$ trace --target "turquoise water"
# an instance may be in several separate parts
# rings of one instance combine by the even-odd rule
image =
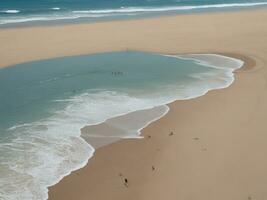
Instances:
[[[0,2],[0,27],[10,26],[33,25],[60,23],[87,22],[92,22],[102,20],[120,19],[127,18],[132,18],[158,15],[165,14],[187,13],[212,11],[238,9],[256,7],[262,7],[267,5],[267,0],[112,0],[114,1],[106,0],[37,0],[7,0]]]
[[[81,136],[80,129],[85,126],[98,124],[112,118],[136,111],[149,109],[166,104],[178,99],[187,99],[202,95],[211,89],[227,87],[232,83],[233,79],[232,71],[241,66],[214,66],[205,61],[200,62],[189,58],[184,58],[139,52],[116,52],[82,56],[66,57],[27,63],[8,67],[0,70],[0,189],[0,199],[47,199],[47,187],[53,185],[72,171],[85,165],[94,152],[94,148],[90,144],[90,137],[86,142]],[[132,125],[130,136],[124,127],[125,132],[120,133],[120,137],[137,137],[139,133],[137,125],[135,136]],[[143,124],[139,116],[138,123]],[[145,121],[149,119],[147,114]],[[220,58],[225,60],[230,58]]]
[[[117,53],[99,54],[88,56],[81,56],[61,58],[39,62],[35,62],[22,64],[1,70],[0,77],[0,109],[1,113],[0,120],[2,127],[6,128],[17,123],[27,123],[39,117],[45,117],[50,115],[51,109],[62,106],[62,103],[55,102],[51,105],[51,101],[70,98],[72,96],[81,94],[90,89],[93,94],[103,90],[126,92],[132,95],[145,95],[148,90],[155,93],[162,85],[169,85],[174,84],[177,80],[185,82],[194,79],[185,76],[195,71],[204,72],[208,70],[185,60],[180,60],[179,63],[183,67],[177,68],[177,58],[173,58],[143,53],[125,52],[123,53]],[[154,71],[150,70],[152,65]],[[189,64],[191,67],[184,67]]]

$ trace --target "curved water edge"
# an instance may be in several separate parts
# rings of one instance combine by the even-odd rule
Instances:
[[[149,113],[154,111],[160,109],[158,116],[153,117],[149,120],[146,119],[143,124],[139,125],[140,127],[136,126],[136,136],[132,135],[131,137],[125,137],[121,135],[115,135],[115,137],[120,139],[106,141],[102,144],[98,144],[92,145],[97,148],[119,141],[121,139],[138,139],[143,138],[141,135],[143,130],[152,123],[162,118],[168,113],[170,109],[168,105],[176,101],[183,100],[188,100],[196,98],[204,95],[210,91],[217,89],[221,89],[229,87],[234,81],[234,71],[241,68],[244,64],[244,61],[234,58],[222,55],[216,54],[188,54],[186,55],[164,55],[166,56],[175,57],[188,60],[193,60],[199,64],[205,66],[213,68],[225,69],[228,71],[227,74],[229,76],[229,80],[227,84],[223,85],[220,87],[212,88],[208,89],[201,94],[197,94],[193,96],[181,99],[177,99],[169,102],[164,105],[160,106],[150,109],[132,112],[133,113],[126,113],[120,116],[115,117],[107,120],[99,124],[91,126],[86,126],[81,129],[81,137],[88,141],[90,141],[87,139],[98,131],[90,129],[94,126],[100,128],[100,129],[107,124],[115,124],[116,129],[115,130],[119,132],[121,129],[121,125],[125,127],[125,122],[121,123],[125,117],[128,122],[134,122],[134,116],[140,117],[144,115],[145,112]],[[112,137],[111,135],[107,136],[97,136],[97,138]],[[110,123],[113,119],[116,123]],[[110,129],[112,126],[107,127]],[[90,135],[87,134],[90,133]]]
[[[136,126],[136,135],[128,136],[126,137],[119,135],[114,136],[118,139],[105,141],[105,142],[99,145],[99,144],[92,145],[90,144],[92,148],[99,148],[117,141],[124,139],[138,139],[143,138],[141,135],[143,129],[150,125],[151,123],[155,122],[163,117],[168,113],[170,109],[168,105],[176,101],[183,100],[188,100],[200,97],[212,90],[227,88],[233,83],[234,79],[234,71],[240,68],[244,65],[244,61],[234,58],[222,55],[216,54],[189,54],[185,55],[176,55],[178,56],[170,55],[166,55],[164,56],[175,57],[187,60],[193,60],[199,64],[205,66],[209,67],[214,68],[224,69],[228,71],[227,74],[229,76],[229,80],[227,84],[220,86],[222,87],[211,88],[206,90],[201,93],[193,95],[189,97],[182,98],[167,102],[165,105],[159,106],[145,110],[135,111],[131,113],[126,113],[107,120],[98,124],[90,126],[86,126],[81,129],[81,136],[84,139],[88,142],[90,139],[90,135],[91,135],[98,134],[97,138],[102,138],[108,137],[109,140],[112,136],[103,135],[99,136],[99,130],[92,130],[91,127],[95,126],[101,128],[107,124],[114,124],[109,122],[115,120],[117,124],[115,127],[117,132],[121,130],[118,125],[125,117],[129,122],[133,122],[135,115],[140,117],[139,114],[142,113],[142,115],[147,112],[148,113],[152,112],[158,109],[160,109],[158,116],[152,117],[149,121],[147,118],[140,127]],[[88,162],[93,155],[96,149],[93,150],[92,156],[88,158]],[[112,128],[112,125],[107,128]],[[125,125],[123,122],[121,125]],[[84,166],[88,163],[87,161]]]
[[[0,191],[0,196],[10,193],[13,189],[17,192],[9,195],[6,199],[17,199],[19,194],[20,199],[48,199],[48,187],[56,184],[64,177],[68,175],[72,172],[85,166],[90,158],[92,157],[96,148],[124,138],[140,138],[141,130],[153,122],[166,115],[169,109],[167,105],[177,100],[182,100],[195,98],[204,95],[210,90],[228,87],[234,80],[234,71],[242,66],[244,62],[240,60],[224,56],[213,54],[190,54],[176,56],[170,55],[165,55],[165,57],[172,57],[189,61],[193,61],[198,65],[204,66],[205,70],[188,72],[188,78],[194,80],[192,83],[185,80],[177,84],[183,83],[188,85],[173,85],[173,81],[169,86],[167,81],[164,89],[159,93],[155,90],[155,94],[151,96],[144,93],[138,96],[132,96],[122,91],[109,91],[97,90],[75,95],[68,98],[57,99],[53,102],[66,104],[63,110],[59,110],[50,117],[35,122],[18,124],[8,128],[8,132],[16,131],[16,137],[12,142],[16,145],[12,147],[11,143],[0,145],[5,151],[16,150],[16,155],[9,155],[22,162],[18,166],[8,165],[14,174],[1,181],[10,181],[10,179],[19,175],[21,183],[25,187],[15,188],[5,188],[4,191]],[[44,80],[39,84],[51,84],[57,80],[69,78],[71,74],[65,74],[64,77],[60,76]],[[26,158],[24,154],[24,149],[39,153],[30,155]],[[100,110],[105,110],[106,112],[99,116],[92,115]],[[92,74],[99,74],[102,70],[100,65],[99,71],[93,71]],[[28,158],[30,166],[22,165]],[[35,159],[38,163],[30,163],[31,159]],[[121,72],[112,75],[119,77]],[[61,150],[66,150],[66,156]],[[47,177],[40,177],[46,173]],[[160,85],[155,89],[161,89]],[[115,105],[115,109],[109,105]],[[87,119],[90,114],[91,120]],[[95,104],[95,102],[100,102],[100,104]]]
[[[118,141],[122,139],[128,139],[126,138],[136,139],[143,138],[141,135],[141,131],[149,125],[154,122],[158,120],[168,113],[169,109],[168,105],[159,106],[149,109],[136,111],[112,118],[108,119],[104,122],[96,125],[86,126],[81,129],[81,137],[93,146],[93,148],[97,149],[104,146]]]
[[[132,139],[144,138],[141,136],[141,131],[149,125],[154,122],[158,120],[167,114],[169,110],[168,104],[170,104],[178,100],[183,100],[196,98],[204,95],[211,90],[217,89],[221,89],[229,87],[233,83],[234,79],[234,71],[240,68],[244,65],[244,61],[226,56],[217,54],[188,54],[184,55],[177,55],[179,56],[171,55],[164,55],[168,57],[173,57],[188,60],[193,60],[199,64],[208,67],[226,70],[229,78],[228,82],[220,87],[212,88],[208,89],[202,93],[193,95],[191,96],[178,99],[171,101],[162,106],[158,106],[154,108],[145,110],[137,111],[130,113],[126,113],[116,117],[107,120],[98,124],[90,126],[86,126],[81,129],[82,136],[86,141],[86,138],[94,137],[100,138],[107,137],[134,138]],[[112,124],[116,122],[115,130],[119,132],[121,131],[119,125],[120,119],[122,122],[125,117],[129,121],[133,122],[136,115],[140,117],[146,112],[148,113],[157,110],[159,110],[158,116],[153,117],[149,120],[147,119],[144,121],[144,125],[140,125],[136,128],[137,130],[135,136],[131,137],[129,136],[125,137],[121,135],[116,135],[110,136],[106,135],[102,135],[99,129],[103,128],[103,129],[107,128],[107,123],[109,129],[113,129]],[[110,143],[107,142],[103,145],[97,145],[97,147],[101,147]],[[122,124],[122,126],[125,126],[125,120]],[[116,140],[109,142],[112,143]],[[142,115],[138,115],[142,113]]]

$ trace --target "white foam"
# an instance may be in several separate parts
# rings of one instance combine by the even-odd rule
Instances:
[[[21,23],[31,22],[40,21],[46,21],[63,20],[68,20],[81,18],[86,17],[93,18],[106,17],[106,15],[100,14],[97,15],[93,14],[86,14],[88,15],[80,14],[68,14],[64,13],[66,14],[51,15],[47,15],[31,16],[22,17],[6,18],[0,20],[0,25],[8,24]]]
[[[217,8],[221,8],[240,7],[249,7],[254,6],[267,5],[267,2],[260,2],[256,3],[242,3],[222,4],[212,4],[208,5],[188,6],[180,6],[160,7],[130,7],[124,8],[124,7],[117,9],[113,9],[93,10],[87,10],[73,11],[73,13],[82,13],[101,14],[121,13],[146,12],[155,12],[170,11],[189,10],[200,9]]]
[[[5,11],[0,11],[0,13],[14,14],[21,12],[18,10],[3,10]]]
[[[122,93],[107,91],[101,91],[94,93],[89,92],[74,97],[67,100],[68,106],[63,110],[59,110],[52,116],[46,119],[31,123],[23,124],[14,126],[8,129],[9,134],[15,138],[10,143],[0,144],[0,154],[4,155],[8,151],[10,155],[5,163],[1,158],[1,165],[5,165],[6,170],[9,170],[6,177],[1,175],[0,185],[2,196],[12,199],[47,199],[47,188],[52,185],[56,184],[61,179],[72,171],[83,167],[94,153],[94,149],[80,137],[80,129],[86,125],[99,124],[110,118],[138,110],[152,108],[155,100],[149,99],[135,98]],[[16,180],[27,181],[26,187],[21,187],[21,184],[16,184]],[[10,176],[10,170],[15,174]]]
[[[60,8],[58,7],[54,7],[50,9],[54,10],[60,10]]]
[[[229,69],[234,70],[238,69],[242,67],[244,63],[244,61],[238,59],[225,56],[216,54],[188,54],[184,55],[176,56],[179,57],[177,58],[194,60],[199,64],[205,66],[209,66],[213,68],[220,69]]]
[[[244,61],[234,58],[221,55],[217,54],[185,54],[187,55],[182,55],[176,56],[181,59],[186,59],[193,60],[198,64],[206,67],[210,67],[216,69],[223,70],[213,75],[218,79],[214,81],[216,81],[221,80],[218,85],[214,88],[207,90],[207,92],[212,89],[221,89],[229,87],[233,82],[234,80],[234,71],[240,68],[244,65]],[[205,81],[208,74],[204,73],[198,73],[200,74],[192,75],[196,78],[198,78]]]

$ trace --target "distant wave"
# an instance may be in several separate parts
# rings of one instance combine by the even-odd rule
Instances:
[[[247,7],[263,5],[267,5],[267,2],[259,2],[257,3],[242,3],[222,4],[212,4],[208,5],[188,6],[180,6],[160,7],[130,7],[126,8],[122,7],[118,9],[113,9],[93,10],[89,10],[73,11],[73,13],[82,13],[99,14],[103,14],[120,13],[124,13],[143,12],[154,12],[171,11],[188,10],[199,9],[218,8],[240,7]]]
[[[0,11],[0,13],[14,14],[21,12],[18,10],[3,10],[5,11]]]
[[[267,5],[267,2],[258,2],[256,3],[242,3],[220,4],[199,5],[195,6],[180,6],[158,7],[122,7],[115,9],[90,10],[80,10],[56,12],[56,14],[43,14],[27,15],[23,16],[21,15],[17,17],[13,16],[0,18],[0,25],[19,23],[31,22],[38,21],[44,21],[67,20],[73,20],[81,18],[103,18],[107,17],[126,16],[131,16],[148,13],[165,12],[185,11],[217,8],[218,9],[222,8],[245,7],[250,7],[263,5]],[[0,13],[15,14],[21,12],[18,10],[4,10],[0,12]],[[51,7],[50,10],[61,10],[61,7]]]
[[[54,7],[50,9],[54,10],[60,10],[60,8],[58,7]]]
[[[79,14],[71,15],[63,14],[61,15],[47,15],[31,16],[15,18],[8,18],[1,20],[0,18],[0,25],[18,23],[22,23],[40,21],[47,21],[64,20],[71,20],[80,18],[85,17],[93,18],[104,17],[108,15],[102,15],[104,14],[99,15],[89,14],[83,15],[85,14]]]

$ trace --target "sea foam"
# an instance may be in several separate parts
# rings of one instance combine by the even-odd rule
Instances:
[[[87,10],[73,11],[73,13],[84,13],[99,14],[103,14],[122,13],[127,13],[146,12],[157,12],[170,11],[189,10],[199,9],[218,8],[222,8],[241,7],[249,7],[254,6],[267,5],[267,2],[258,2],[256,3],[239,3],[219,4],[202,5],[192,6],[180,6],[160,7],[126,7],[128,8],[123,7],[118,9],[113,9],[93,10]]]
[[[14,14],[21,12],[18,10],[3,10],[5,11],[0,11],[0,13]]]
[[[54,10],[60,10],[60,8],[58,7],[54,7],[50,9]]]

